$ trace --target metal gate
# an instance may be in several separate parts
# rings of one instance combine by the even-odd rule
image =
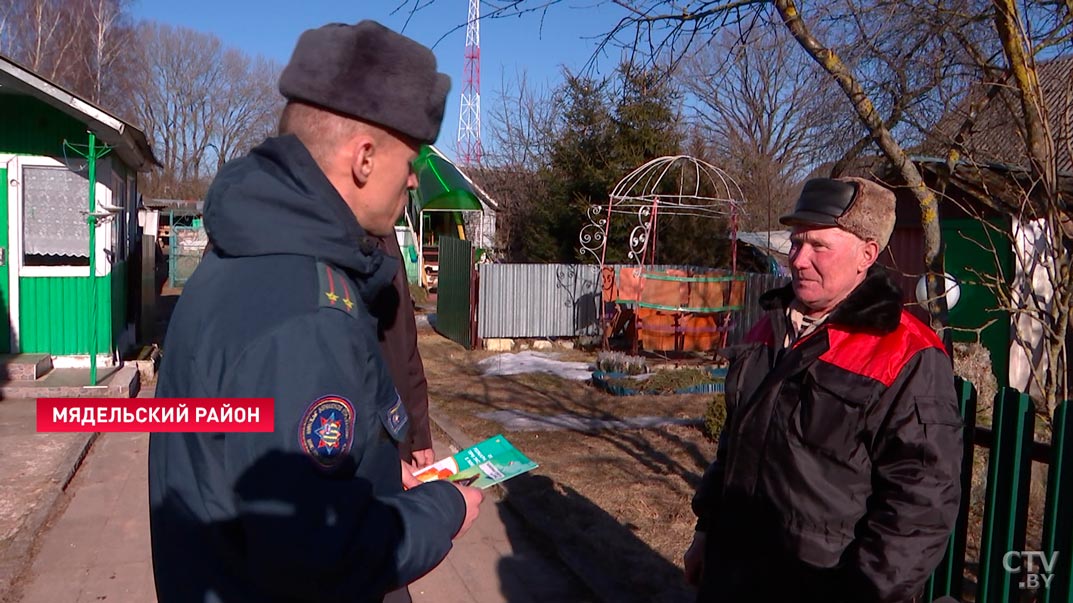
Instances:
[[[469,349],[476,347],[476,292],[473,248],[470,242],[456,238],[440,237],[439,242],[439,272],[438,281],[436,329],[445,336]]]
[[[169,239],[169,280],[172,287],[182,287],[192,274],[200,262],[208,241],[207,236],[200,219],[191,220],[188,224],[175,224],[176,219],[182,223],[183,217],[173,216]]]

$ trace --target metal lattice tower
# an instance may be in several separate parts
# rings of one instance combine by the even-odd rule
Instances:
[[[464,57],[464,83],[461,96],[457,141],[457,148],[462,165],[475,165],[481,162],[483,151],[480,136],[480,65],[479,0],[469,0],[468,16]]]

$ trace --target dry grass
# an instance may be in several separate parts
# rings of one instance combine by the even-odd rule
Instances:
[[[967,601],[975,601],[975,594],[982,540],[982,529],[987,498],[986,494],[989,451],[977,445],[973,460],[972,487],[970,495],[970,502],[967,533],[965,578],[968,584]],[[1037,462],[1032,462],[1029,489],[1026,530],[1024,550],[1041,550],[1042,542],[1044,507],[1045,503],[1047,467]],[[1022,600],[1031,600],[1031,593],[1024,593]]]
[[[692,597],[681,579],[681,556],[691,539],[695,520],[689,505],[694,490],[715,449],[704,436],[699,427],[677,426],[640,430],[510,432],[476,414],[507,409],[546,415],[569,413],[591,418],[610,419],[647,415],[700,419],[704,414],[711,395],[635,396],[615,398],[584,383],[572,382],[550,375],[482,376],[475,363],[493,353],[467,350],[431,332],[423,332],[419,339],[433,405],[477,440],[503,432],[514,444],[541,465],[519,495],[529,498],[533,507],[575,539],[574,544],[615,583],[609,587],[636,601],[686,601]],[[593,360],[594,356],[571,350],[561,357],[565,360]]]
[[[954,370],[956,375],[972,383],[977,391],[977,406],[976,413],[978,425],[990,425],[995,395],[998,390],[997,382],[992,371],[992,363],[989,350],[978,343],[954,343]]]

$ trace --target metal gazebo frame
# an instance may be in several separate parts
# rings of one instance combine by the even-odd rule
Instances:
[[[611,223],[615,215],[636,216],[637,224],[630,232],[628,257],[637,264],[639,275],[646,266],[655,266],[658,249],[658,221],[661,216],[690,216],[728,220],[731,256],[731,279],[736,278],[736,260],[738,220],[744,213],[743,195],[737,182],[721,169],[707,162],[688,155],[676,155],[656,158],[634,169],[615,186],[606,204],[593,204],[587,212],[589,223],[580,228],[579,237],[582,252],[590,254],[599,261],[600,275],[604,274]],[[607,324],[606,311],[602,302],[600,306],[600,323]],[[634,300],[632,309],[637,310],[640,300]],[[724,280],[707,278],[700,281]]]

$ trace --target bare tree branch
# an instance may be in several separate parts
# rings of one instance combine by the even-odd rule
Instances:
[[[802,47],[833,77],[849,99],[862,122],[866,125],[876,143],[904,180],[920,205],[925,242],[925,263],[929,270],[928,281],[928,296],[933,298],[929,305],[932,318],[932,327],[938,330],[946,324],[946,313],[943,274],[943,265],[937,201],[934,195],[926,185],[915,165],[887,129],[874,106],[853,74],[837,55],[813,36],[801,17],[793,0],[776,0],[775,5],[790,32]]]

